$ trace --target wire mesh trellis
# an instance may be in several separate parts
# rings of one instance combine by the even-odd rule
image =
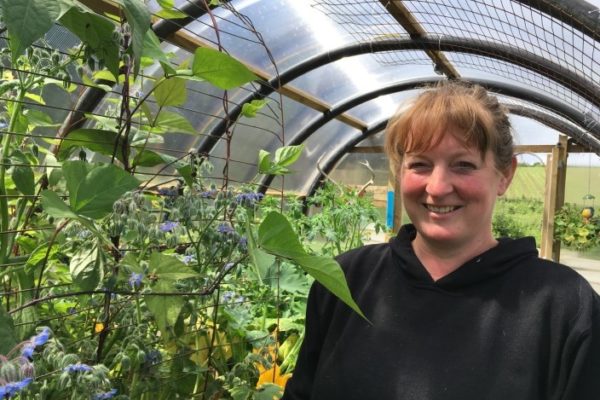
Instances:
[[[205,84],[188,88],[171,85],[163,94],[144,92],[161,80],[158,74],[134,73],[136,59],[127,51],[136,28],[119,20],[111,37],[120,31],[121,79],[94,75],[103,68],[100,54],[78,58],[87,47],[79,47],[78,53],[48,44],[73,40],[60,25],[21,58],[6,52],[3,58],[3,83],[13,85],[2,91],[1,113],[8,118],[2,128],[2,179],[9,177],[10,186],[3,187],[2,244],[2,322],[7,327],[0,351],[10,357],[2,359],[3,370],[20,363],[30,369],[0,377],[3,390],[45,390],[53,398],[110,398],[116,393],[107,389],[109,368],[116,378],[112,381],[132,398],[145,398],[156,392],[163,398],[177,396],[207,398],[240,388],[239,379],[250,394],[257,390],[257,371],[276,374],[277,323],[286,302],[298,295],[279,296],[279,263],[258,276],[248,271],[248,248],[254,240],[259,199],[250,181],[240,181],[228,176],[231,164],[257,170],[257,153],[251,161],[237,160],[229,147],[236,131],[254,126],[252,120],[229,121],[221,141],[225,143],[224,155],[196,154],[193,142],[201,139],[207,126],[228,118],[228,109],[240,95]],[[267,117],[275,127],[264,132],[284,145],[282,98],[275,99],[251,112]],[[232,19],[268,54],[269,50],[250,20],[229,4],[222,5]],[[99,88],[108,93],[99,108],[93,101],[89,109],[77,109],[79,97]],[[208,10],[214,44],[222,50],[220,20]],[[205,98],[218,99],[221,105],[206,112],[190,99]],[[48,91],[51,84],[64,85],[66,102],[55,102]],[[262,322],[249,332],[257,307],[264,310]],[[53,339],[49,345],[46,331],[33,336],[39,326],[51,326]],[[306,294],[307,280],[296,285],[300,298]],[[32,348],[45,344],[44,357],[34,355]],[[266,208],[281,209],[281,194]],[[104,168],[106,178],[93,180],[93,172]],[[194,133],[187,150],[182,150],[181,141]],[[52,67],[62,62],[66,66],[59,77]],[[214,171],[209,164],[221,160],[223,171]],[[84,210],[87,201],[105,210]],[[197,120],[200,115],[205,121],[190,125],[185,116]],[[67,113],[76,116],[60,126]],[[168,72],[181,66],[169,62]],[[90,373],[84,383],[77,374]],[[29,340],[16,345],[12,342],[31,336]],[[173,132],[186,132],[188,136],[174,136]],[[78,210],[74,198],[83,199]],[[298,273],[287,267],[288,277]],[[182,58],[194,59],[193,51]],[[162,111],[170,118],[157,118]],[[99,191],[86,198],[86,191]],[[37,71],[36,61],[45,65]],[[23,90],[23,82],[33,82]]]

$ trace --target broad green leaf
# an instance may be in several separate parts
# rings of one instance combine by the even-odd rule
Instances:
[[[140,66],[140,60],[142,56],[145,36],[151,25],[151,15],[146,5],[140,0],[122,0],[123,8],[126,18],[132,30],[132,35],[131,47],[134,59],[134,77],[137,77]]]
[[[193,185],[194,179],[192,175],[192,168],[188,162],[184,162],[170,155],[152,152],[153,151],[143,150],[140,160],[136,160],[137,165],[146,166],[151,166],[158,165],[162,163],[172,166],[177,170],[180,175],[184,180],[190,187]],[[163,161],[159,162],[158,158],[159,158]]]
[[[160,82],[153,91],[153,94],[159,107],[172,106],[179,106],[184,104],[187,98],[186,81],[183,79],[174,77],[162,80]]]
[[[175,4],[174,0],[157,0],[158,5],[162,8],[168,9],[172,9],[173,8]]]
[[[114,83],[118,82],[116,78],[110,71],[106,70],[100,70],[98,71],[94,71],[92,75],[93,79],[101,81],[108,81]]]
[[[64,218],[77,219],[77,215],[70,209],[68,205],[64,203],[56,193],[48,190],[46,190],[41,193],[41,203],[44,210],[47,214],[57,218]]]
[[[208,48],[198,48],[195,53],[192,68],[194,76],[199,77],[222,89],[227,90],[237,87],[254,80],[259,79],[246,66],[232,57],[222,52]]]
[[[161,132],[170,133],[178,133],[193,134],[197,134],[196,130],[188,120],[183,116],[174,112],[166,111],[161,111],[157,118],[156,125],[159,128]],[[153,132],[155,131],[153,128]]]
[[[120,261],[120,264],[124,266],[131,272],[139,273],[144,274],[145,272],[140,264],[137,259],[136,255],[132,252],[128,252]]]
[[[72,256],[69,265],[69,270],[74,283],[82,290],[92,290],[97,288],[103,276],[103,262],[104,256],[97,246],[95,245],[90,248],[82,247]]]
[[[36,40],[40,38],[51,28],[53,24],[61,15],[61,6],[57,1],[37,0],[1,0],[3,14],[2,19],[8,31],[9,39],[9,45],[11,49],[13,63],[16,61],[17,57],[23,53],[26,48],[33,44]]]
[[[161,48],[159,39],[153,31],[150,28],[145,34],[144,38],[143,51],[143,57],[148,57],[154,62],[159,61],[157,62],[169,64],[169,60],[167,56]],[[172,67],[170,71],[174,73],[174,69]]]
[[[25,97],[38,103],[42,105],[46,105],[46,104],[43,98],[39,95],[32,93],[27,93],[26,92]]]
[[[60,142],[60,146],[56,156],[59,161],[68,159],[74,149],[81,147],[86,148],[94,152],[110,156],[115,152],[115,143],[119,135],[115,131],[96,129],[81,128],[71,132]],[[115,155],[123,163],[122,146],[119,145]]]
[[[77,203],[77,193],[79,187],[89,172],[94,168],[93,164],[88,163],[81,161],[65,161],[62,167],[63,175],[66,181],[67,189],[69,193],[69,199],[71,206]]]
[[[306,278],[306,276],[294,265],[286,262],[282,263],[277,269],[277,265],[272,265],[264,276],[265,282],[273,288],[278,288],[283,291],[300,294],[307,295],[310,287],[310,282]]]
[[[16,118],[16,123],[14,124],[13,131],[17,133],[27,133],[28,128],[29,124],[29,120],[26,114],[22,113],[20,113]]]
[[[55,123],[49,115],[41,111],[34,109],[28,109],[26,114],[30,125],[34,125],[34,127],[51,127],[59,125]]]
[[[171,9],[160,9],[156,14],[157,17],[165,19],[180,19],[188,17],[188,15],[180,11]]]
[[[60,22],[68,29],[80,38],[82,42],[86,43],[92,50],[99,59],[103,60],[106,67],[112,74],[115,77],[119,76],[119,44],[113,33],[115,29],[115,24],[103,16],[73,7],[60,18]],[[47,3],[53,3],[50,1],[44,1]]]
[[[263,383],[260,387],[254,394],[252,398],[255,400],[270,400],[282,397],[283,392],[282,388],[276,384],[270,383]]]
[[[10,315],[6,312],[5,307],[0,307],[0,354],[5,355],[9,353],[17,344],[19,341],[15,334],[14,324],[13,320]]]
[[[172,296],[150,295],[144,295],[144,299],[149,310],[154,317],[158,327],[165,338],[170,336],[170,328],[175,324],[180,313],[184,305],[183,299],[179,296]],[[164,293],[174,292],[173,281],[158,280],[152,287],[153,292]]]
[[[166,75],[174,75],[176,74],[176,70],[173,68],[169,62],[161,61],[159,59],[159,62],[162,67],[165,74]]]
[[[303,150],[304,145],[299,145],[295,146],[285,146],[280,148],[276,150],[273,162],[277,165],[282,167],[286,167],[294,163],[300,156]]]
[[[52,78],[44,78],[43,82],[43,86],[54,85],[59,89],[64,91],[68,93],[72,93],[74,91],[78,88],[78,85],[74,83],[70,82],[66,87],[64,86],[65,82],[65,81]]]
[[[275,261],[275,257],[259,249],[255,241],[254,232],[250,223],[250,215],[246,220],[246,233],[248,253],[254,266],[258,281],[263,282],[270,268]]]
[[[125,193],[138,187],[140,182],[128,173],[112,164],[105,164],[93,168],[85,177],[81,183],[77,188],[75,195],[70,192],[70,200],[71,208],[79,215],[94,219],[101,218],[113,211],[112,207],[115,201],[119,199]],[[63,163],[63,172],[66,167]],[[68,182],[69,177],[65,174]]]
[[[257,112],[261,110],[268,102],[268,101],[264,99],[262,100],[253,100],[247,103],[243,104],[241,114],[242,115],[246,117],[251,118],[256,117]]]
[[[135,160],[134,158],[133,165],[136,166],[151,167],[165,163],[163,159],[158,153],[148,150],[144,150],[136,155]]]
[[[353,299],[349,289],[343,272],[339,264],[332,258],[308,255],[292,259],[296,262],[309,274],[313,277],[326,288],[360,315],[361,317],[366,318]]]
[[[188,186],[191,187],[194,185],[194,178],[192,173],[192,169],[191,165],[187,164],[179,163],[176,167],[177,170],[180,175]]]
[[[31,271],[37,267],[40,263],[46,259],[46,255],[48,254],[48,260],[52,259],[57,252],[59,251],[60,247],[56,244],[51,247],[50,251],[48,251],[48,243],[43,243],[36,248],[31,254],[28,259],[25,266],[25,271]]]
[[[0,82],[0,96],[3,96],[5,93],[17,88],[19,85],[19,81],[10,79],[12,80],[8,81]],[[0,78],[4,80],[4,77]],[[5,96],[8,97],[10,96]]]
[[[149,273],[153,273],[157,276],[158,280],[169,281],[173,282],[178,280],[190,278],[199,277],[200,275],[195,272],[188,266],[175,257],[162,254],[162,253],[155,252],[150,256],[149,265]]]
[[[270,253],[297,263],[309,274],[313,277],[326,288],[360,315],[361,317],[366,318],[353,299],[349,290],[345,277],[341,268],[335,260],[327,257],[323,257],[308,255],[303,249],[297,236],[293,230],[290,223],[282,214],[276,212],[272,212],[268,214],[259,227],[259,246]]]
[[[306,254],[296,234],[293,230],[291,225],[285,216],[277,212],[270,212],[259,226],[258,235],[258,243],[259,247],[274,255],[289,259],[305,256]]]
[[[30,196],[35,194],[35,187],[34,174],[32,169],[28,166],[14,166],[12,173],[12,178],[18,191],[25,195],[29,195]]]
[[[108,93],[112,90],[111,86],[104,84],[98,83],[94,80],[90,79],[87,75],[83,74],[85,75],[81,75],[82,82],[85,86],[100,89]],[[111,72],[107,71],[107,72],[112,76]]]
[[[266,151],[261,149],[260,151],[259,149],[259,173],[263,174],[267,174],[270,169],[271,165],[271,162],[269,158],[270,154],[270,153]]]

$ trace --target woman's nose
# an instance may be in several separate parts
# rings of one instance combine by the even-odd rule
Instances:
[[[429,195],[439,197],[448,194],[452,192],[452,185],[450,175],[447,170],[443,167],[434,167],[432,171],[427,180],[426,190]]]

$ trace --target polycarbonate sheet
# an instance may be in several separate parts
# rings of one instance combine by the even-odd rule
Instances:
[[[386,120],[396,113],[401,106],[405,104],[419,93],[421,90],[404,90],[404,91],[392,94],[384,95],[357,106],[348,111],[348,114],[367,122],[371,126],[381,121]]]
[[[433,65],[424,52],[414,51],[397,52],[407,64],[383,65],[378,63],[374,54],[368,54],[346,57],[308,72],[294,80],[290,84],[332,105],[343,102],[360,95],[397,82],[423,77],[424,78],[433,75]]]
[[[342,184],[362,186],[366,184],[372,177],[374,182],[372,186],[387,186],[390,178],[389,167],[389,163],[385,154],[381,153],[347,153],[337,164],[333,170],[329,174],[335,181]],[[364,165],[367,161],[373,172]]]
[[[318,112],[287,98],[280,99],[279,94],[273,94],[268,99],[268,107],[264,108],[255,118],[241,117],[235,125],[229,150],[229,159],[248,163],[245,165],[231,166],[228,172],[231,179],[241,182],[248,182],[257,175],[258,152],[262,149],[273,153],[283,145],[283,140],[287,145],[295,132],[299,131],[318,115]],[[228,150],[226,141],[221,138],[211,153],[216,170],[223,170]],[[281,118],[278,118],[280,104],[284,105],[283,110],[285,125],[281,127]]]
[[[280,72],[323,51],[339,47],[352,42],[352,37],[337,24],[324,16],[312,7],[310,2],[293,0],[271,0],[267,1],[244,0],[227,3],[213,10],[212,17],[207,14],[183,28],[185,32],[215,46],[219,44],[231,54],[273,76],[276,72],[275,65]]]
[[[600,121],[600,109],[582,96],[575,93],[570,88],[560,84],[537,72],[508,62],[488,57],[456,52],[457,53],[446,53],[447,57],[454,65],[458,66],[465,79],[479,78],[490,79],[502,82],[507,82],[531,89],[555,98],[567,104],[573,108],[581,112],[590,114]]]
[[[293,170],[298,172],[285,177],[284,189],[300,193],[306,194],[314,180],[319,176],[317,165],[322,166],[328,160],[332,153],[342,144],[360,135],[360,132],[337,120],[333,120],[326,124],[312,135],[304,142],[305,146],[303,153],[299,160],[293,165]],[[275,180],[272,185],[273,188],[281,188],[281,180]]]
[[[572,71],[577,72],[596,83],[600,83],[600,73],[597,69],[598,60],[593,58],[594,51],[599,49],[596,41],[562,22],[530,7],[511,0],[481,0],[475,1],[459,0],[415,0],[402,2],[430,35],[462,37],[474,41],[489,41],[527,51],[555,62]]]

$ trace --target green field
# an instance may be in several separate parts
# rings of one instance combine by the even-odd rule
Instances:
[[[600,167],[587,167],[569,166],[567,169],[567,174],[565,194],[565,202],[586,205],[592,205],[592,201],[583,202],[583,196],[589,193],[596,197],[596,206],[600,205]],[[542,166],[519,166],[511,186],[505,196],[508,198],[520,198],[522,197],[543,200],[545,184],[545,168]]]

